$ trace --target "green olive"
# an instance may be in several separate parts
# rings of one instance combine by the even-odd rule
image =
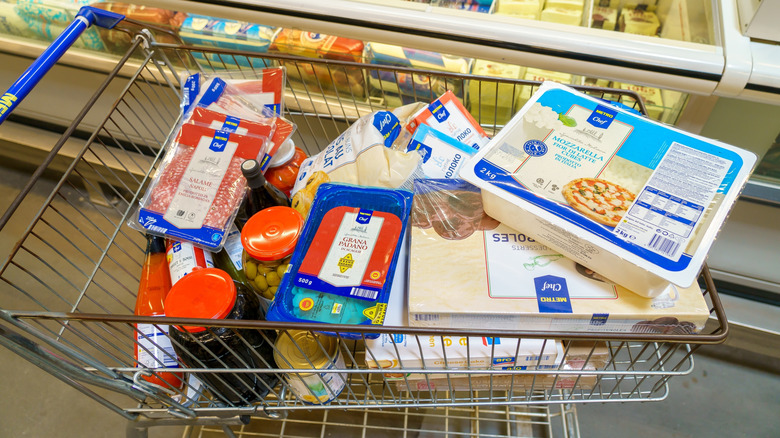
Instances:
[[[261,275],[266,275],[270,272],[274,271],[274,267],[262,264],[258,264],[257,267],[258,273],[263,274]]]
[[[258,271],[257,270],[257,265],[253,262],[249,260],[248,259],[245,263],[244,270],[246,276],[249,281],[254,280],[257,275]]]
[[[286,264],[281,264],[276,268],[276,272],[280,278],[283,277],[286,272],[288,265]]]
[[[275,297],[275,295],[278,289],[278,287],[269,287],[268,292],[272,297]]]
[[[257,288],[261,290],[261,291],[265,291],[269,288],[269,284],[267,280],[264,276],[260,275],[258,275],[253,281]]]
[[[275,272],[270,272],[266,275],[266,279],[267,281],[269,286],[279,286],[279,285],[281,281],[280,276]]]
[[[273,300],[274,298],[274,293],[271,292],[271,288],[270,288],[262,293],[261,296],[269,300]]]

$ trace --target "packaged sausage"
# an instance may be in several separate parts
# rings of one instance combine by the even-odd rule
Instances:
[[[213,76],[202,73],[198,73],[188,76],[184,81],[181,107],[186,119],[195,107],[201,107],[244,119],[265,123],[269,123],[266,119],[282,114],[283,109],[285,77],[285,68],[275,67],[254,72],[255,77],[249,78],[233,78],[226,74]]]
[[[257,159],[264,151],[265,143],[254,137],[240,135],[193,124],[184,124],[168,149],[159,170],[141,201],[137,219],[129,221],[132,227],[153,234],[175,239],[186,240],[211,251],[217,251],[221,249],[238,207],[244,195],[246,183],[240,168],[242,161],[249,159]]]
[[[362,62],[362,55],[364,47],[363,41],[318,33],[292,29],[279,29],[275,36],[268,52],[294,55],[310,58],[355,62]],[[331,68],[327,65],[302,62],[279,62],[288,66],[287,72],[290,80],[295,84],[305,84],[305,89],[310,92],[315,91],[330,94],[343,94],[351,98],[365,98],[367,94],[366,86],[362,69],[355,67],[343,67]]]

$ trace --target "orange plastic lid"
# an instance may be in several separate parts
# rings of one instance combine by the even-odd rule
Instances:
[[[245,224],[241,233],[243,247],[251,257],[261,261],[273,261],[281,259],[292,253],[301,234],[304,223],[303,217],[294,208],[283,206],[276,206],[264,209],[252,216]]]
[[[168,294],[164,302],[164,308],[166,317],[214,319],[224,319],[233,309],[237,296],[237,289],[232,279],[225,271],[215,268],[202,268],[188,274],[175,283]],[[206,327],[194,326],[180,326],[185,330],[192,333],[206,331]]]

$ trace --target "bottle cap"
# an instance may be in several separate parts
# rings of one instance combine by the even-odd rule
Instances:
[[[215,268],[202,268],[194,271],[186,275],[173,285],[164,302],[165,316],[176,318],[224,319],[234,307],[237,295],[237,289],[232,279],[225,271]],[[194,326],[181,326],[180,328],[191,333],[206,331],[206,327]]]
[[[273,167],[277,167],[283,165],[293,158],[295,151],[295,147],[294,143],[292,139],[289,139],[282,143],[282,144],[276,152],[271,159],[269,163],[269,168]]]
[[[259,164],[255,159],[249,159],[244,161],[241,165],[241,169],[242,173],[246,179],[249,187],[252,188],[257,188],[261,187],[266,184],[266,180]]]
[[[292,253],[303,229],[304,219],[297,211],[292,208],[284,206],[275,206],[262,210],[254,215],[247,221],[242,230],[241,237],[243,247],[250,256],[261,261],[273,261],[282,259]]]

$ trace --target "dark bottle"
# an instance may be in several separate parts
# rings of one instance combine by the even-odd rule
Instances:
[[[242,162],[241,169],[243,174],[247,181],[247,191],[245,199],[240,208],[235,221],[239,229],[243,229],[243,226],[250,217],[261,210],[274,206],[290,206],[290,200],[282,191],[267,181],[261,170],[259,163],[253,159]]]
[[[275,366],[272,345],[276,337],[275,332],[250,329],[233,329],[221,327],[178,326],[170,325],[170,334],[174,348],[181,361],[189,368],[234,369],[239,372],[197,373],[196,377],[202,381],[216,398],[225,403],[237,406],[246,405],[262,400],[278,382],[278,376],[272,373],[249,373],[240,371],[249,368],[267,368]],[[177,318],[198,318],[218,320],[263,320],[264,316],[256,294],[231,278],[225,271],[214,268],[204,268],[187,275],[174,285],[165,301],[166,316]]]

